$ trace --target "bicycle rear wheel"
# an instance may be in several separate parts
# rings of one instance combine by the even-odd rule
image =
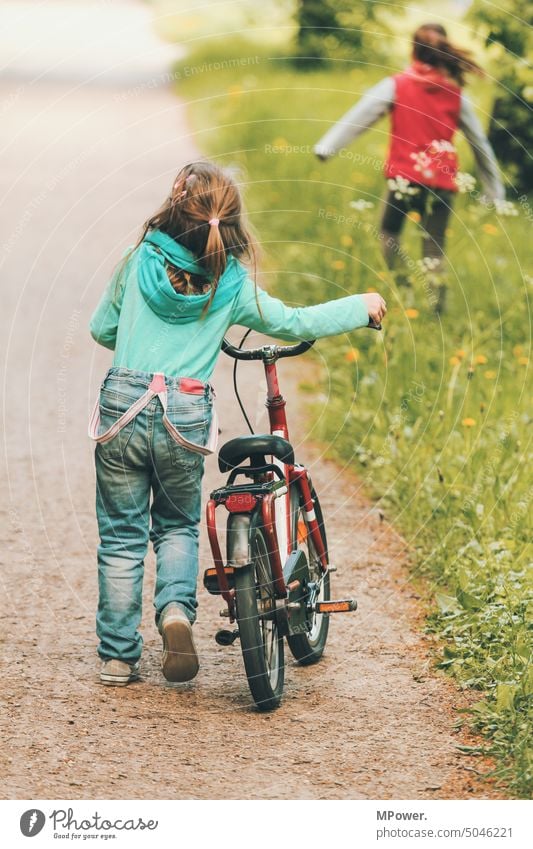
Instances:
[[[309,565],[310,581],[315,583],[317,587],[313,601],[325,601],[330,600],[330,576],[328,571],[324,576],[318,555],[312,541],[303,507],[300,502],[300,494],[297,488],[293,487],[291,491],[291,550],[293,551],[300,547],[304,549]],[[302,665],[310,665],[315,663],[322,657],[327,639],[329,627],[329,619],[327,615],[313,613],[311,629],[306,633],[292,635],[287,637],[290,650],[296,660]],[[323,517],[319,501],[313,487],[311,493],[315,513],[325,549],[327,554],[327,543]]]
[[[252,519],[249,541],[251,565],[235,570],[236,610],[245,669],[250,690],[257,707],[261,711],[269,711],[279,706],[282,696],[284,681],[284,644],[277,625],[275,599],[267,544],[262,530]]]

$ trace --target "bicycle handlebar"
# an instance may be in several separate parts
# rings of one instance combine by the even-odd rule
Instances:
[[[273,352],[276,358],[293,357],[304,353],[310,349],[314,344],[316,340],[303,341],[295,345],[281,346],[273,345],[250,349],[244,349],[238,348],[233,345],[224,337],[221,344],[221,350],[226,354],[234,359],[247,361],[256,360],[262,360],[269,351]],[[382,330],[382,324],[376,325],[371,319],[368,324],[369,328],[379,331]]]
[[[311,348],[315,340],[304,341],[297,344],[298,345],[280,346],[274,345],[251,349],[241,349],[234,346],[224,338],[221,345],[221,350],[229,356],[237,360],[262,360],[268,350],[273,350],[275,354],[276,358],[291,357],[299,355],[304,353]]]

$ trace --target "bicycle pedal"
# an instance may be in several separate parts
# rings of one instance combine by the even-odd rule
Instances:
[[[206,590],[211,594],[216,595],[220,595],[221,591],[219,587],[217,571],[216,568],[210,567],[205,570],[203,580],[203,584]],[[230,589],[234,588],[234,571],[233,567],[228,567],[224,567],[224,572]]]
[[[232,631],[224,629],[220,629],[215,635],[215,640],[219,645],[224,646],[228,646],[233,644],[240,636],[239,630],[234,630]]]
[[[357,610],[357,601],[354,599],[344,599],[346,600],[326,601],[315,602],[314,612],[318,614],[327,614],[343,612],[351,612]]]

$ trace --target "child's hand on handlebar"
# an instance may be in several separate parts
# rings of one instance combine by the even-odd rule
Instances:
[[[386,314],[387,310],[386,303],[382,296],[377,293],[366,293],[361,296],[365,303],[370,319],[375,325],[379,325]]]

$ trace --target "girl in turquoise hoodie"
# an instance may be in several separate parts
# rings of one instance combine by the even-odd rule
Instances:
[[[235,323],[278,338],[295,341],[338,334],[381,321],[387,309],[379,294],[353,295],[307,308],[290,308],[254,284],[241,260],[255,260],[253,241],[245,225],[239,191],[231,176],[210,162],[198,162],[185,166],[176,177],[171,193],[158,212],[147,221],[140,239],[119,265],[90,322],[92,338],[114,352],[113,364],[103,381],[89,433],[96,440],[97,512],[100,540],[98,551],[99,599],[96,626],[102,663],[100,678],[103,684],[125,685],[138,678],[142,641],[139,631],[144,560],[150,539],[158,559],[154,602],[157,625],[163,638],[162,672],[169,681],[187,681],[195,676],[199,666],[191,631],[197,608],[198,541],[204,456],[213,450],[216,433],[210,380],[225,332]]]

